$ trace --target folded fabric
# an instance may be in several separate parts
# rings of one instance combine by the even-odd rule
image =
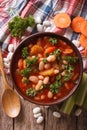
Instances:
[[[52,0],[29,0],[31,1],[25,0],[19,0],[21,1],[15,0],[0,0],[0,42],[2,42],[3,43],[2,48],[3,53],[3,57],[7,55],[8,53],[7,49],[9,44],[13,44],[15,49],[22,39],[18,40],[20,39],[13,38],[8,30],[8,22],[15,16],[19,15],[23,18],[27,16],[32,15],[34,16],[34,18],[38,16],[41,18],[42,22],[48,20],[51,22],[51,26],[50,27],[48,31],[47,28],[44,31],[54,32],[63,35],[71,40],[75,40],[79,38],[79,34],[72,32],[71,28],[63,29],[57,28],[55,25],[53,21],[53,17],[57,14],[63,12],[65,12],[70,15],[71,19],[72,18],[79,15],[85,18],[87,17],[87,1],[85,0],[55,0],[55,2]],[[31,30],[27,30],[29,31],[25,34],[26,37],[30,35],[31,33],[35,33],[37,30],[35,25]],[[83,66],[86,71],[87,65],[87,60],[82,54],[83,60]],[[80,46],[78,48],[81,53],[84,48],[83,48]]]

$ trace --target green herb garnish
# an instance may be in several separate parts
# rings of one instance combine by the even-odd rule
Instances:
[[[49,40],[51,44],[52,45],[53,45],[57,44],[57,39],[55,38],[50,38]]]
[[[78,61],[78,57],[67,56],[66,55],[65,60],[69,62],[67,63],[73,64],[77,62]]]
[[[31,97],[34,97],[37,93],[35,89],[33,88],[29,88],[26,90],[26,94]]]
[[[48,62],[46,58],[44,58],[43,61],[45,64]]]
[[[59,75],[56,77],[56,81],[52,84],[50,86],[50,91],[53,93],[58,93],[59,90],[62,84],[61,79],[61,75]]]
[[[30,68],[26,68],[22,70],[20,71],[22,72],[20,72],[23,77],[28,77],[30,72],[31,72],[32,69]]]
[[[28,47],[24,47],[22,50],[22,56],[23,58],[27,58],[28,54],[29,55],[28,51]]]
[[[26,66],[29,67],[34,64],[38,61],[38,57],[36,55],[35,57],[31,59],[29,58],[25,59],[26,63]]]
[[[29,15],[31,16],[25,17],[27,18],[22,18],[19,16],[15,16],[12,21],[8,23],[8,27],[10,30],[12,34],[12,36],[17,37],[21,37],[25,32],[28,26],[33,26],[35,22],[33,21],[35,21],[33,17],[33,16]]]

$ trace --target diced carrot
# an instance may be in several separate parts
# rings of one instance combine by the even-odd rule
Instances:
[[[18,68],[21,69],[23,68],[23,59],[19,59],[18,64]]]
[[[84,21],[81,25],[81,32],[86,38],[87,36],[87,21]]]
[[[69,15],[66,13],[60,13],[54,16],[54,22],[56,26],[61,28],[65,28],[69,27],[71,23],[71,19]]]
[[[81,25],[83,21],[84,23],[85,19],[82,17],[78,16],[74,18],[71,23],[71,27],[73,31],[77,32],[81,32]]]
[[[43,48],[39,45],[33,45],[35,46],[31,47],[30,54],[32,55],[36,54],[41,53],[43,52]]]
[[[80,37],[79,41],[80,41],[81,46],[84,46],[82,47],[87,48],[87,37],[86,37],[82,34]]]
[[[54,46],[50,47],[49,47],[45,50],[44,55],[45,56],[47,56],[45,55],[51,53],[57,48]]]
[[[68,48],[64,50],[63,53],[65,54],[69,54],[73,53],[73,50],[70,48]]]

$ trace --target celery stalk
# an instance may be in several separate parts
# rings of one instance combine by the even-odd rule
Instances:
[[[80,106],[82,106],[87,92],[87,74],[83,73],[83,76],[81,84],[79,88],[77,97],[76,98],[76,104]]]
[[[73,108],[74,107],[76,94],[75,94],[72,96],[67,100],[63,103],[60,109],[61,112],[69,115],[71,112]]]
[[[85,99],[83,103],[83,108],[87,109],[87,92],[85,98]]]

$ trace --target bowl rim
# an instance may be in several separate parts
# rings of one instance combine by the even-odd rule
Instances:
[[[26,100],[32,103],[39,105],[43,105],[43,106],[47,105],[51,105],[58,104],[64,101],[74,94],[75,90],[76,91],[80,84],[82,79],[83,71],[83,63],[81,55],[79,51],[76,46],[72,43],[72,41],[65,37],[61,35],[57,34],[53,32],[42,32],[40,33],[36,33],[31,35],[27,37],[23,40],[22,40],[15,50],[12,57],[10,67],[10,73],[12,81],[17,92]],[[12,69],[13,71],[13,66],[12,68],[14,61],[13,62],[15,55],[16,54],[19,49],[20,51],[21,46],[23,48],[26,44],[30,44],[25,42],[27,42],[27,40],[28,40],[32,41],[30,40],[36,37],[42,37],[45,36],[53,36],[59,38],[65,42],[72,47],[75,51],[79,58],[80,66],[81,70],[80,68],[80,75],[78,80],[78,84],[76,85],[75,86],[69,93],[69,94],[62,98],[54,101],[52,102],[50,102],[46,103],[48,102],[45,103],[36,101],[29,98],[27,97],[29,96],[27,96],[21,92],[14,79]]]

